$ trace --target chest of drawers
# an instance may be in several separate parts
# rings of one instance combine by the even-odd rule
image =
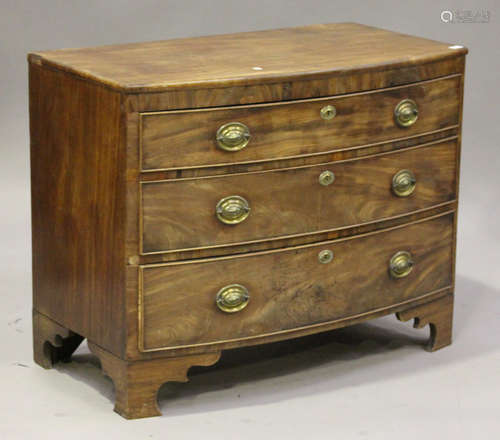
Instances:
[[[190,366],[216,364],[222,350],[276,341],[338,328],[393,313],[401,320],[415,319],[416,328],[431,325],[429,348],[434,351],[451,343],[463,76],[466,48],[349,23],[156,42],[40,52],[29,54],[33,265],[33,337],[35,362],[46,368],[68,359],[85,337],[116,387],[116,411],[128,419],[158,415],[157,390],[166,381],[186,381]]]

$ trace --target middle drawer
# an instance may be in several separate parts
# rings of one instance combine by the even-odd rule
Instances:
[[[145,254],[242,244],[321,232],[363,224],[411,213],[455,200],[456,193],[456,166],[457,142],[453,140],[432,145],[343,161],[297,168],[210,177],[141,182],[141,206],[142,253]]]

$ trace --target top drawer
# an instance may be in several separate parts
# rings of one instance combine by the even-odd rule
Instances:
[[[418,135],[453,126],[458,124],[460,83],[458,74],[444,79],[427,81],[409,86],[325,98],[244,106],[147,113],[141,113],[141,171],[214,166],[263,161],[311,155]],[[412,123],[412,104],[416,104],[418,113],[416,121]],[[409,104],[400,106],[399,123],[396,115],[398,104],[405,100]],[[409,124],[401,123],[407,119]]]

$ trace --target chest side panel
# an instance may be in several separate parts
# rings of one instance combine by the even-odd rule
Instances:
[[[67,74],[30,64],[31,189],[32,197],[33,305],[36,310],[64,326],[115,353],[122,353],[125,332],[124,311],[124,221],[125,217],[124,182],[124,166],[121,106],[121,95],[108,89],[77,79]]]

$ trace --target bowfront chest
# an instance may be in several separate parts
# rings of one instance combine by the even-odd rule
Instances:
[[[431,326],[429,348],[434,351],[451,343],[460,142],[465,48],[351,23],[341,23],[227,35],[32,53],[29,58],[33,252],[33,337],[35,361],[47,369],[59,360],[68,360],[84,338],[101,361],[103,371],[115,381],[116,411],[128,419],[159,415],[156,397],[159,387],[166,381],[186,381],[190,366],[216,364],[222,350],[292,338],[341,327],[393,313],[401,320],[415,319],[416,327]]]

